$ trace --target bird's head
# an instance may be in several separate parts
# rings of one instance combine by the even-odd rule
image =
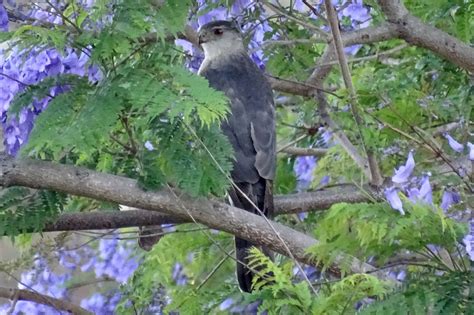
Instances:
[[[206,58],[212,58],[217,57],[220,55],[227,55],[244,50],[243,42],[241,33],[237,24],[229,21],[213,21],[202,26],[199,31],[199,43],[202,47],[205,53]]]

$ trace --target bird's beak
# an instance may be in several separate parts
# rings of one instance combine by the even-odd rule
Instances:
[[[200,34],[199,33],[198,40],[199,45],[203,45],[202,44],[207,42],[209,40],[206,38],[206,34],[204,33]]]

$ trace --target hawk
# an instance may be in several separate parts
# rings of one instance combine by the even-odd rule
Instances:
[[[215,21],[203,25],[199,32],[199,42],[204,51],[205,58],[198,72],[209,81],[210,86],[225,93],[229,99],[231,110],[226,120],[222,122],[221,127],[223,132],[228,138],[235,152],[235,157],[231,176],[238,189],[234,187],[230,189],[229,195],[233,205],[252,213],[259,214],[254,205],[258,207],[266,216],[271,218],[273,214],[273,202],[272,183],[275,176],[276,158],[275,111],[272,89],[266,77],[249,56],[244,46],[242,36],[237,25],[228,21]],[[248,249],[255,245],[246,240],[236,237],[235,241],[237,264],[237,277],[240,288],[246,292],[250,292],[253,273],[244,265],[248,264]],[[269,251],[262,249],[269,256]]]

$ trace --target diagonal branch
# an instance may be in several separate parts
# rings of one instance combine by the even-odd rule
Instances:
[[[361,130],[363,123],[362,118],[360,115],[357,103],[357,99],[346,57],[345,56],[343,42],[342,42],[338,19],[334,8],[330,0],[325,0],[325,6],[332,33],[341,70],[345,85],[349,92],[350,98],[350,102],[352,113],[358,129],[361,142],[366,152],[370,173],[370,180],[371,184],[377,187],[382,184],[383,180],[376,157],[373,151],[368,147]]]
[[[210,227],[230,233],[259,245],[264,245],[277,252],[285,255],[287,251],[279,239],[281,237],[290,248],[296,259],[306,264],[315,265],[316,261],[306,253],[308,248],[318,243],[316,239],[276,222],[272,222],[273,227],[279,232],[279,237],[273,231],[262,217],[214,200],[209,200],[202,198],[193,198],[178,190],[165,189],[158,191],[144,191],[139,188],[136,181],[132,179],[98,172],[82,168],[43,161],[27,159],[16,160],[4,154],[0,154],[0,184],[5,187],[15,186],[23,186],[38,189],[47,189],[116,203],[128,206],[147,209],[160,212],[182,220],[189,220],[189,213],[198,222]],[[365,272],[373,270],[371,266],[351,257],[351,272]],[[336,263],[348,258],[340,257]],[[338,272],[337,267],[332,267],[333,272]]]
[[[12,299],[16,298],[19,300],[29,301],[41,304],[50,306],[60,311],[64,311],[72,314],[79,315],[91,315],[94,314],[81,307],[73,304],[64,300],[55,298],[45,295],[27,290],[22,289],[8,288],[0,287],[0,297],[8,299]]]

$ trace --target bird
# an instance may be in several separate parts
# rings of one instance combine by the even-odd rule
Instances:
[[[233,167],[230,174],[234,185],[228,192],[231,204],[254,214],[262,213],[269,218],[273,218],[273,182],[276,170],[276,151],[275,108],[272,87],[260,68],[253,62],[245,48],[242,34],[238,24],[234,21],[217,20],[206,24],[201,27],[198,33],[199,44],[204,52],[204,59],[197,73],[207,79],[211,87],[224,93],[230,101],[230,112],[226,118],[221,124],[221,130],[228,139],[234,150],[234,156]],[[248,262],[249,249],[254,245],[249,241],[235,236],[236,259],[237,263],[236,273],[240,289],[245,292],[251,292],[254,273],[247,268]],[[268,256],[273,257],[271,252],[263,246],[262,251]],[[255,209],[256,205],[260,210]]]

